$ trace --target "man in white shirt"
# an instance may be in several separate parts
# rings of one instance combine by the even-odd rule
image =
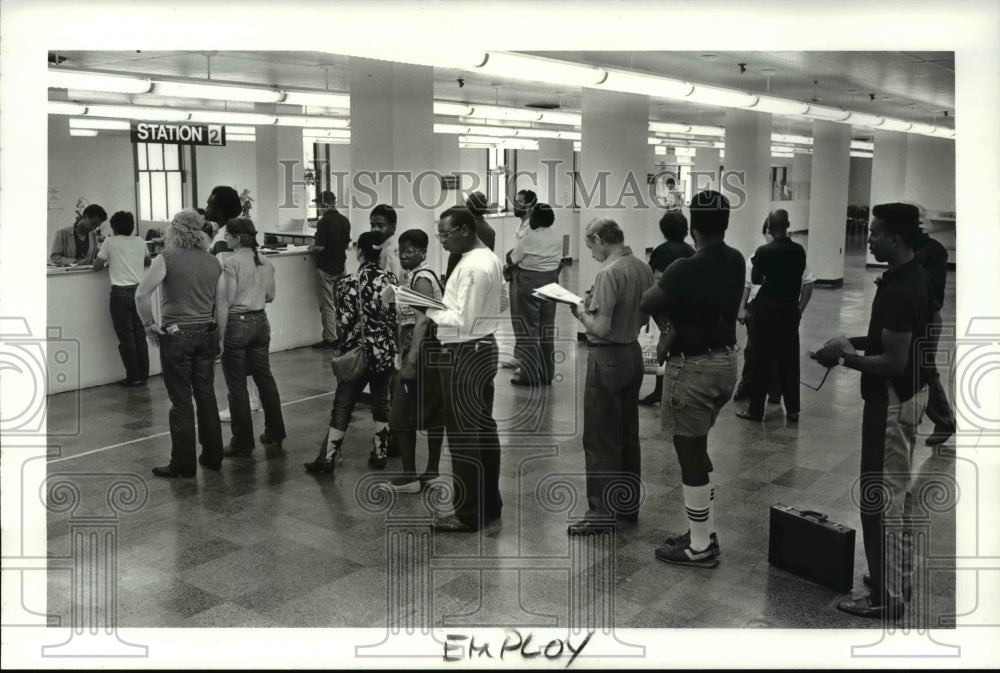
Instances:
[[[442,302],[447,309],[428,309],[425,314],[438,325],[438,337],[445,352],[440,372],[445,402],[446,433],[452,458],[455,484],[453,490],[454,515],[435,520],[435,530],[442,532],[473,532],[501,516],[502,501],[499,492],[500,446],[496,422],[493,417],[494,381],[498,363],[498,352],[495,334],[505,302],[501,261],[478,237],[474,215],[467,209],[457,207],[446,210],[439,220],[437,238],[450,253],[459,253],[461,257],[447,281]]]

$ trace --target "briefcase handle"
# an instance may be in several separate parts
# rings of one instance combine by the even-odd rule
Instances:
[[[804,510],[799,513],[803,516],[809,516],[814,517],[821,523],[825,523],[828,519],[828,515],[822,513],[817,511],[811,510]]]

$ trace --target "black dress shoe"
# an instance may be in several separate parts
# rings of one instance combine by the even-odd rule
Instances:
[[[281,450],[283,439],[274,439],[265,434],[260,434],[259,439],[262,446],[266,449]]]
[[[660,404],[662,397],[662,392],[653,391],[645,397],[639,399],[638,403],[641,405],[653,405]]]
[[[451,515],[434,521],[433,528],[435,532],[447,533],[468,532],[476,532],[476,528],[463,522],[455,516]]]
[[[568,526],[567,531],[568,535],[585,535],[598,534],[608,532],[612,532],[617,528],[614,519],[596,518],[591,518],[585,517],[579,521],[573,523]]]
[[[763,418],[764,417],[751,414],[748,410],[736,411],[735,415],[739,418],[750,421],[755,422],[762,422]]]
[[[200,455],[198,459],[199,464],[207,469],[214,471],[220,471],[221,467],[221,463],[210,463],[206,460],[204,455]]]
[[[912,586],[908,583],[904,583],[902,589],[903,587],[903,597],[905,602],[910,603],[912,596]],[[862,581],[865,587],[871,589],[871,578],[869,574],[863,574]]]
[[[904,612],[904,603],[873,604],[869,595],[855,600],[843,601],[836,603],[836,608],[840,611],[857,617],[873,619],[879,618],[890,619],[898,619],[902,617]]]
[[[156,467],[152,468],[152,473],[156,476],[166,478],[194,478],[196,473],[194,471],[188,472],[183,472],[177,468],[171,465],[160,467]]]
[[[799,413],[795,412],[797,413],[786,413],[786,420],[789,422],[794,422],[792,423],[798,422],[799,418]]]
[[[936,427],[933,433],[926,438],[925,444],[929,446],[936,446],[945,443],[954,433],[954,429],[947,429],[949,428],[940,429]]]
[[[227,457],[244,458],[252,457],[252,449],[248,450],[243,450],[234,448],[231,443],[223,449],[223,456]]]

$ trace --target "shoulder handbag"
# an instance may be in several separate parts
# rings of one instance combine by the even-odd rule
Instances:
[[[365,342],[365,321],[363,309],[361,302],[361,285],[358,277],[358,318],[360,322],[361,334],[359,345],[347,351],[331,357],[331,366],[334,374],[338,381],[348,382],[358,380],[365,375],[367,368],[367,350]]]

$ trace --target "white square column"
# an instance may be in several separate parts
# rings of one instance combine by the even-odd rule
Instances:
[[[814,123],[809,213],[809,236],[807,250],[807,262],[819,285],[842,286],[844,271],[844,253],[849,184],[851,125],[816,119]]]
[[[771,192],[770,181],[770,155],[772,120],[770,114],[738,109],[727,109],[725,127],[725,172],[720,178],[721,185],[715,189],[722,192],[730,201],[731,211],[726,243],[739,250],[745,257],[749,257],[762,242],[760,234],[762,223],[769,213]]]

